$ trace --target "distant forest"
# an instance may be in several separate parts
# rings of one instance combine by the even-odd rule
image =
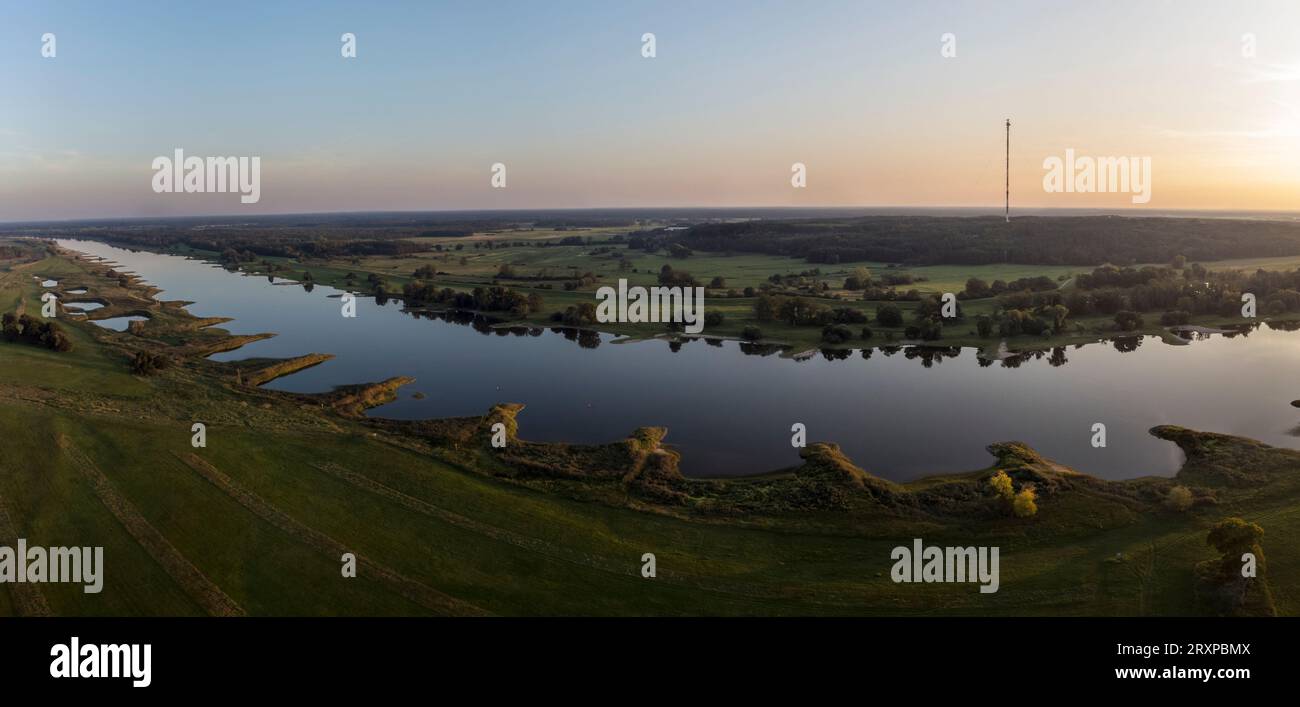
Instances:
[[[759,221],[701,224],[693,227],[676,240],[695,250],[745,252],[801,257],[815,263],[870,261],[910,264],[979,264],[1002,263],[1057,265],[1164,263],[1181,254],[1189,262],[1238,258],[1300,255],[1300,224],[1282,221],[1102,216],[1080,217],[1019,217],[1008,223],[997,217],[884,216],[828,221]]]
[[[346,214],[120,220],[12,225],[3,229],[16,235],[91,238],[133,248],[160,249],[181,244],[200,249],[260,257],[354,257],[372,255],[399,255],[425,250],[429,246],[408,239],[433,236],[460,237],[483,232],[525,237],[528,229],[574,230],[574,243],[591,242],[582,229],[597,227],[625,229],[630,248],[654,251],[758,253],[801,258],[813,263],[871,261],[912,265],[974,265],[1000,263],[1085,266],[1168,263],[1181,254],[1187,263],[1239,258],[1300,255],[1300,222],[1219,218],[1099,216],[1021,216],[1007,223],[1000,217],[919,215],[810,215],[797,219],[797,210],[752,213],[746,218],[729,213],[730,221],[708,211],[571,211],[545,212],[462,212],[431,214]],[[652,216],[682,227],[679,231],[645,226]],[[551,239],[547,244],[567,244],[566,239]]]

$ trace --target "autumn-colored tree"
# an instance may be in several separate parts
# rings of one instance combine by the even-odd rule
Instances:
[[[1003,470],[999,470],[988,479],[989,484],[999,496],[999,497],[1008,502],[1012,501],[1014,497],[1014,490],[1012,480]]]
[[[1036,497],[1036,493],[1032,486],[1025,486],[1017,493],[1013,502],[1013,510],[1016,516],[1023,518],[1034,516],[1037,512]]]

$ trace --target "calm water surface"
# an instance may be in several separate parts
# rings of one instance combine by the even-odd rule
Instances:
[[[286,357],[318,352],[334,354],[336,359],[268,384],[269,389],[320,393],[338,385],[410,375],[418,382],[402,389],[399,400],[370,412],[381,417],[416,418],[482,414],[494,402],[522,402],[521,435],[528,439],[590,443],[619,439],[643,424],[668,427],[667,441],[683,453],[683,472],[697,477],[757,473],[799,463],[790,441],[792,423],[807,425],[809,441],[836,441],[863,468],[885,478],[904,480],[928,474],[984,468],[991,460],[984,447],[993,441],[1022,440],[1048,456],[1083,471],[1113,479],[1175,472],[1182,458],[1175,446],[1147,435],[1148,428],[1162,423],[1247,436],[1275,445],[1300,448],[1300,414],[1288,404],[1300,396],[1300,333],[1259,328],[1245,336],[1213,336],[1175,347],[1152,337],[1069,348],[1012,366],[981,366],[972,348],[926,357],[920,350],[852,352],[845,360],[829,360],[820,354],[806,361],[745,354],[737,343],[689,342],[674,351],[666,341],[613,344],[611,335],[585,336],[586,346],[547,329],[519,336],[500,330],[485,335],[473,327],[403,314],[399,303],[358,298],[356,319],[340,317],[340,291],[318,286],[311,292],[179,257],[129,251],[90,241],[59,241],[64,246],[112,260],[163,290],[161,298],[191,300],[194,315],[235,317],[225,328],[237,334],[275,332],[277,336],[213,358]],[[1107,425],[1108,447],[1093,449],[1091,428],[1097,421]]]

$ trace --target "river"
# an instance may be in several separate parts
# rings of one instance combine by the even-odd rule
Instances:
[[[1023,440],[1048,457],[1088,473],[1111,479],[1173,474],[1182,461],[1176,446],[1149,436],[1151,426],[1169,424],[1251,437],[1277,446],[1300,447],[1300,414],[1288,404],[1300,396],[1300,333],[1258,328],[1245,335],[1203,337],[1181,347],[1147,337],[1066,348],[1012,365],[980,365],[975,349],[953,349],[927,357],[921,349],[854,351],[836,361],[820,354],[803,361],[746,352],[739,343],[696,341],[675,347],[664,341],[616,343],[611,335],[586,334],[581,346],[572,332],[491,330],[404,314],[398,301],[382,306],[369,297],[358,297],[356,318],[342,318],[337,289],[271,283],[266,277],[235,274],[213,264],[176,256],[130,251],[91,241],[59,241],[62,246],[108,259],[163,290],[162,299],[190,300],[193,315],[234,317],[225,328],[238,335],[273,331],[277,336],[213,358],[288,357],[314,352],[334,354],[335,359],[267,384],[268,389],[319,393],[341,384],[376,381],[403,374],[417,379],[393,402],[369,412],[373,415],[408,419],[482,414],[495,402],[524,402],[519,431],[524,439],[594,443],[620,439],[639,426],[667,426],[667,442],[683,454],[682,472],[699,477],[759,473],[798,464],[791,425],[804,424],[809,441],[836,441],[858,465],[881,477],[902,481],[926,475],[980,469],[991,461],[984,447],[994,441]],[[1106,425],[1106,447],[1092,446],[1096,423]]]

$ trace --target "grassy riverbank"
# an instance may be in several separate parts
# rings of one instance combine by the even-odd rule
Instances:
[[[989,282],[1045,277],[1067,292],[1077,275],[1092,272],[1090,267],[1015,264],[898,266],[877,262],[857,262],[818,266],[794,258],[757,254],[696,253],[685,259],[630,250],[621,244],[559,245],[558,233],[520,239],[514,234],[482,234],[468,238],[415,238],[430,250],[398,256],[367,256],[344,258],[302,258],[266,257],[234,265],[241,271],[303,282],[309,273],[312,283],[366,294],[376,291],[370,277],[379,278],[390,297],[399,296],[404,285],[417,281],[414,271],[425,266],[437,272],[431,282],[462,293],[499,283],[524,295],[540,295],[544,307],[519,319],[499,312],[494,315],[532,326],[554,325],[551,314],[596,301],[595,289],[627,278],[630,286],[655,286],[662,266],[687,271],[704,285],[720,277],[726,287],[708,289],[704,311],[723,315],[722,323],[705,326],[702,335],[740,340],[749,326],[761,330],[762,342],[787,346],[790,354],[817,348],[857,348],[908,343],[906,328],[913,323],[919,302],[862,300],[857,292],[842,290],[843,281],[858,268],[865,268],[878,280],[904,274],[912,281],[896,287],[900,293],[914,289],[923,296],[962,292],[970,277]],[[1142,327],[1120,332],[1112,315],[1071,315],[1062,330],[1039,335],[979,336],[977,318],[995,316],[1002,304],[994,297],[962,301],[963,319],[945,324],[942,337],[930,345],[973,347],[992,353],[1003,343],[1012,351],[1038,351],[1125,336],[1148,335],[1171,337],[1156,313],[1146,313]],[[818,288],[823,282],[838,299],[811,298],[807,301],[829,308],[844,307],[861,311],[869,321],[846,325],[855,338],[839,345],[824,342],[821,326],[792,325],[780,320],[759,321],[754,313],[755,297],[744,297],[745,288],[759,289],[774,275],[788,275],[815,270],[803,282]],[[1300,312],[1261,314],[1254,320],[1210,314],[1191,316],[1186,324],[1218,329],[1265,321],[1288,327],[1300,323]],[[1203,263],[1208,270],[1288,271],[1300,266],[1300,257],[1277,257]],[[665,325],[610,322],[591,325],[604,332],[638,339],[667,335]],[[904,320],[901,326],[883,326],[875,319],[878,307],[888,304],[898,307]],[[165,252],[217,261],[222,254],[177,244]],[[589,272],[598,279],[571,291],[563,289],[566,274],[576,277]],[[543,281],[498,276],[503,265],[531,278],[543,273],[555,279]],[[597,230],[562,232],[568,237],[605,238],[611,234]],[[871,339],[860,338],[864,326],[872,330]],[[550,239],[557,242],[538,248],[535,242]],[[474,247],[494,242],[492,249]]]
[[[1159,433],[1182,444],[1190,460],[1178,478],[1106,482],[1060,468],[1020,445],[995,446],[988,470],[894,484],[872,477],[829,446],[810,444],[804,465],[789,472],[733,482],[688,480],[677,475],[675,453],[660,447],[654,431],[591,448],[529,443],[526,427],[501,451],[486,442],[492,422],[513,423],[513,409],[501,407],[478,418],[424,422],[369,420],[355,414],[401,384],[313,396],[266,391],[249,384],[281,363],[222,364],[201,357],[227,340],[225,331],[200,324],[181,307],[152,302],[149,288],[109,276],[105,266],[63,255],[0,263],[0,306],[39,315],[40,278],[54,277],[60,291],[80,286],[109,304],[90,319],[143,309],[151,319],[131,332],[114,332],[59,314],[75,345],[67,354],[0,341],[0,500],[13,526],[0,545],[104,545],[105,589],[94,596],[69,583],[37,587],[51,613],[77,615],[214,614],[211,586],[246,614],[921,615],[1161,615],[1206,613],[1197,597],[1193,567],[1218,555],[1204,541],[1212,524],[1237,515],[1264,527],[1269,581],[1280,614],[1300,614],[1300,455],[1237,438],[1167,429]],[[988,596],[972,584],[896,584],[890,580],[891,549],[916,537],[932,545],[995,545],[1001,548],[1001,590]],[[1021,519],[1003,510],[986,482],[994,468],[1038,489],[1038,514]],[[150,376],[131,375],[128,361],[142,350],[169,357],[172,364]],[[1196,503],[1181,512],[1163,502],[1175,483],[1191,488]],[[363,561],[354,580],[340,576],[342,550]],[[20,612],[12,592],[0,590],[0,615]],[[206,423],[207,447],[191,447],[192,423]],[[657,578],[641,576],[643,553],[656,554]],[[311,266],[318,283],[334,270]]]

